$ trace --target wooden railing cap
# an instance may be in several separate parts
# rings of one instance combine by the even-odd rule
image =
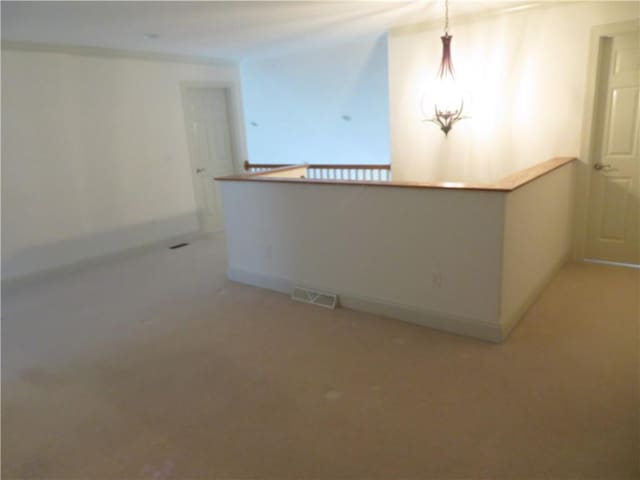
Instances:
[[[298,164],[253,164],[246,160],[243,165],[246,172],[247,171],[253,168],[264,168],[271,169],[292,166],[292,167],[306,165],[310,168],[327,169],[371,169],[390,170],[391,166],[390,164],[316,164],[312,163]]]
[[[271,174],[278,171],[284,171],[301,167],[314,168],[326,168],[343,169],[356,168],[351,166],[337,165],[318,167],[313,164],[287,165],[261,172],[257,172],[214,178],[220,181],[256,181],[282,183],[315,184],[328,185],[353,185],[416,188],[446,189],[457,190],[477,190],[507,192],[512,191],[560,167],[576,160],[576,157],[556,157],[532,166],[505,177],[497,182],[491,183],[449,182],[423,182],[389,181],[359,180],[318,179],[300,178],[289,178],[270,176],[264,174]],[[376,166],[372,169],[384,169],[383,166]],[[253,168],[257,164],[250,164]],[[362,164],[360,168],[366,168]]]

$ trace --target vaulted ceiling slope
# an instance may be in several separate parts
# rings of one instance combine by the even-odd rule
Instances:
[[[235,61],[302,50],[350,39],[357,36],[381,34],[394,25],[442,18],[444,0],[395,1],[391,0],[371,2],[363,1],[338,2],[332,1],[236,1],[223,2],[215,1],[191,2],[157,2],[153,1],[121,2],[114,1],[42,2],[1,1],[2,41],[23,42],[62,46],[93,47],[142,52],[183,55]],[[467,14],[490,8],[497,8],[513,2],[456,1],[451,0],[452,15]]]

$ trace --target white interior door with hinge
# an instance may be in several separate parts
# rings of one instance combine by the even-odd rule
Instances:
[[[640,187],[640,117],[640,36],[636,31],[609,38],[604,40],[599,73],[596,114],[596,125],[594,133],[592,157],[586,258],[634,264],[640,264]]]
[[[201,230],[207,232],[215,231],[222,228],[222,212],[221,197],[213,177],[234,174],[231,126],[231,118],[227,90],[223,88],[184,88],[183,95],[186,123],[194,182],[194,189]]]

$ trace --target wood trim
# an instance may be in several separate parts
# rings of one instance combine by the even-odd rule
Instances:
[[[288,166],[292,164],[253,164],[251,163],[247,160],[245,160],[243,164],[244,170],[248,171],[252,168],[278,168]]]
[[[319,185],[365,186],[412,188],[459,189],[466,190],[488,190],[492,191],[505,189],[493,188],[481,185],[463,184],[462,183],[456,184],[413,182],[395,182],[352,180],[354,181],[323,179],[306,179],[259,176],[266,171],[254,174],[233,176],[221,177],[216,177],[215,180],[220,181],[241,181],[260,182],[283,183],[294,183],[306,185],[314,184]]]
[[[215,180],[236,180],[255,179],[254,177],[264,176],[268,174],[272,174],[277,172],[281,172],[310,166],[307,164],[295,164],[293,165],[281,165],[277,167],[271,168],[266,171],[255,172],[251,172],[243,174],[221,177],[216,177]],[[264,180],[268,179],[270,177],[265,177]],[[275,177],[274,178],[282,179],[283,178]],[[247,163],[245,160],[245,165]]]
[[[352,181],[327,179],[311,179],[272,177],[265,177],[264,175],[281,169],[246,174],[221,177],[216,177],[215,180],[222,181],[252,181],[281,183],[312,184],[321,185],[372,186],[408,188],[418,188],[485,191],[510,192],[565,165],[577,160],[577,157],[556,157],[510,175],[494,183],[432,182],[369,181],[359,180]],[[299,168],[305,165],[294,165],[280,168],[284,170]],[[314,167],[310,163],[307,167]]]
[[[597,88],[599,82],[598,75],[603,52],[603,40],[608,37],[614,37],[619,34],[640,30],[640,18],[630,20],[593,26],[591,32],[585,98],[583,106],[583,118],[581,134],[580,161],[576,176],[576,183],[574,235],[572,255],[572,260],[582,260],[586,255],[586,246],[588,234],[588,207],[591,190],[592,171],[591,167],[597,157],[593,153],[593,136],[597,128],[596,122],[597,118],[596,112]]]
[[[501,179],[498,183],[500,186],[509,190],[514,190],[525,185],[538,178],[549,173],[554,170],[570,162],[577,160],[575,157],[557,157],[532,166]]]
[[[253,164],[246,160],[245,159],[244,166],[245,172],[252,168],[267,168],[271,169],[292,166],[301,166],[305,165],[309,168],[330,169],[354,169],[358,170],[363,169],[391,170],[391,164]]]
[[[176,63],[224,67],[235,67],[236,64],[227,60],[210,57],[160,53],[156,52],[109,48],[59,44],[47,44],[43,43],[2,40],[1,45],[1,50],[9,50],[39,53],[53,53],[74,55],[96,57],[117,58]]]
[[[361,170],[359,169],[368,170],[391,170],[391,164],[309,164],[309,168],[330,169],[350,169]]]

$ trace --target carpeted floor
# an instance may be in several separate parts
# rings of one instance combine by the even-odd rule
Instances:
[[[159,250],[3,291],[2,357],[2,478],[164,479],[622,479],[639,478],[639,270],[573,263],[562,270],[504,345],[495,345],[345,309],[332,311],[293,302],[286,296],[229,282],[224,277],[224,243],[219,236],[178,250]]]

